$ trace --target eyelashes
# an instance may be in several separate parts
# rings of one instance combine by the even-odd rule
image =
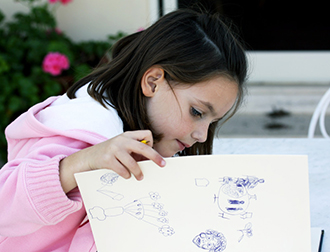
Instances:
[[[203,118],[204,116],[204,112],[201,112],[193,107],[191,107],[190,110],[191,115],[195,118]],[[210,122],[210,125],[216,123],[220,122],[225,116],[224,116],[220,118],[218,118]]]
[[[204,114],[193,107],[191,107],[191,112],[192,116],[202,118],[203,115]]]

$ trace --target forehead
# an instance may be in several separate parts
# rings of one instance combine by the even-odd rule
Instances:
[[[190,101],[191,100],[201,103],[214,113],[221,113],[220,109],[226,105],[230,103],[230,108],[233,104],[233,100],[235,101],[237,97],[238,93],[238,86],[237,82],[224,76],[220,76],[209,80],[193,84],[179,84],[174,86],[173,89],[176,93],[179,92],[186,96],[190,97]]]
[[[211,78],[211,79],[195,83],[187,83],[189,84],[182,83],[178,83],[173,85],[172,88],[175,89],[185,89],[190,91],[203,92],[200,94],[204,94],[212,89],[214,92],[218,92],[222,93],[226,91],[230,91],[237,90],[238,86],[237,82],[230,78],[225,76],[219,76],[217,77]],[[215,93],[215,95],[219,94],[220,93]]]
[[[215,118],[222,118],[234,105],[237,99],[238,93],[238,84],[233,80],[226,77],[221,76],[205,81],[193,84],[184,85],[184,84],[175,85],[173,88],[174,92],[181,98],[187,98],[185,99],[191,106],[200,106],[200,108],[205,111],[210,111],[210,115],[211,115]]]

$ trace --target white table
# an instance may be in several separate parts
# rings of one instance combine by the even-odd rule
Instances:
[[[286,139],[278,138],[249,138],[243,139],[237,138],[225,138],[221,139],[216,139],[214,143],[213,152],[215,154],[275,154],[308,155],[309,169],[310,195],[311,217],[311,227],[319,227],[325,230],[322,248],[322,252],[326,252],[330,251],[330,238],[327,232],[330,232],[330,140],[317,138],[312,139],[302,138],[290,138]]]

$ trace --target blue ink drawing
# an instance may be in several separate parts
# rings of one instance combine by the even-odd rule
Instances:
[[[218,206],[221,212],[219,215],[220,217],[228,219],[232,216],[238,216],[243,219],[250,218],[252,217],[252,212],[247,211],[249,207],[250,201],[252,199],[256,200],[257,198],[255,194],[254,195],[250,194],[250,190],[257,186],[260,183],[264,183],[264,180],[251,176],[247,176],[243,178],[238,178],[226,177],[219,179],[222,184],[219,190],[218,195],[215,195],[214,200],[217,201]]]
[[[244,228],[244,229],[239,230],[237,231],[241,232],[241,236],[238,240],[238,242],[242,242],[241,241],[245,235],[249,238],[253,236],[252,229],[252,225],[250,222],[246,224]]]
[[[204,178],[196,178],[195,181],[195,185],[198,187],[206,187],[210,184],[209,183],[208,179]]]
[[[204,250],[208,250],[210,252],[220,252],[226,249],[227,242],[226,239],[222,233],[212,230],[207,230],[206,232],[202,232],[193,239],[193,243],[198,247]]]
[[[141,198],[133,201],[125,206],[113,207],[105,209],[99,206],[95,206],[89,210],[92,219],[96,219],[100,221],[104,221],[107,217],[116,217],[125,214],[127,214],[137,219],[145,222],[158,228],[158,231],[165,236],[170,236],[175,233],[173,228],[168,225],[169,221],[167,217],[168,213],[164,209],[164,205],[158,202],[160,195],[156,192],[150,192],[148,197]]]
[[[108,172],[110,173],[107,173],[101,176],[100,181],[108,185],[113,185],[118,179],[119,175],[113,172]]]
[[[99,189],[97,191],[111,198],[111,199],[119,201],[123,199],[124,197],[123,195],[115,192],[109,189],[118,179],[119,175],[113,172],[110,172],[105,174],[100,177],[100,181],[102,182],[103,186]]]

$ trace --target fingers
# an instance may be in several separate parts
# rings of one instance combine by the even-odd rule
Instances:
[[[136,151],[135,149],[134,153],[141,155],[147,159],[152,161],[158,165],[158,166],[163,167],[167,164],[166,163],[164,159],[157,151],[152,148],[152,143],[148,142],[147,144],[141,143],[137,143],[140,145],[136,146]]]
[[[90,160],[90,169],[98,169],[102,168],[114,170],[119,175],[127,179],[131,177],[132,173],[137,180],[142,180],[143,176],[142,172],[137,162],[143,160],[149,159],[161,167],[164,167],[166,163],[162,156],[152,148],[153,140],[151,131],[147,130],[140,130],[138,131],[126,132],[113,138],[92,147],[91,146],[92,152],[88,159]],[[146,143],[141,142],[143,139]]]
[[[157,164],[158,166],[163,167],[167,164],[166,163],[162,156],[156,151],[152,148],[152,141],[149,141],[146,143],[141,142],[140,140],[138,141],[134,139],[133,141],[129,141],[129,149],[125,152],[119,152],[117,156],[117,158],[128,171],[134,175],[137,180],[141,180],[143,179],[143,175],[141,170],[137,162],[143,160],[150,160]],[[146,139],[149,136],[145,136]]]
[[[167,164],[166,163],[162,156],[156,151],[152,148],[153,144],[153,139],[152,134],[150,130],[138,130],[140,131],[135,131],[127,132],[123,133],[123,136],[125,136],[129,138],[135,139],[136,141],[131,143],[131,150],[130,148],[131,153],[133,153],[141,155],[145,157],[146,159],[151,160],[157,164],[158,166],[163,167]]]
[[[131,177],[131,173],[120,161],[116,159],[111,167],[111,171],[112,170],[118,174],[120,176],[126,179],[129,179]],[[110,168],[106,167],[104,168],[108,169]]]
[[[140,130],[136,131],[131,131],[125,132],[121,135],[128,138],[134,139],[139,142],[146,144],[152,147],[153,143],[153,139],[152,134],[150,130]]]
[[[142,180],[143,178],[143,174],[139,166],[134,158],[130,155],[126,155],[123,157],[118,156],[119,160],[117,161],[121,163],[122,167],[119,172],[123,173],[119,175],[127,179],[131,177],[131,175],[132,173],[137,180]]]

